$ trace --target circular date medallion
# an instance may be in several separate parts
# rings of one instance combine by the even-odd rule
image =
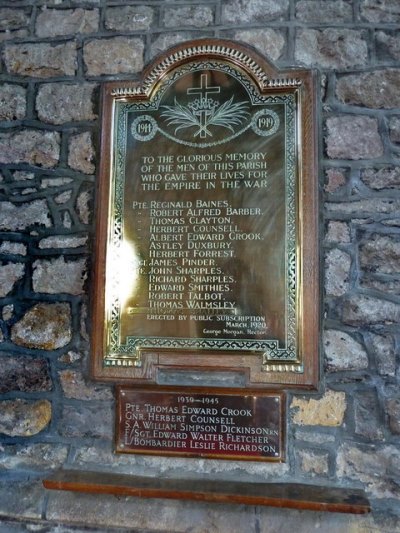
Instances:
[[[149,115],[143,115],[136,118],[132,123],[131,128],[131,132],[133,136],[136,140],[143,141],[147,141],[152,139],[156,135],[157,129],[157,123],[155,119]]]
[[[280,122],[278,115],[273,111],[269,109],[264,109],[259,111],[253,116],[251,124],[252,128],[254,132],[261,136],[268,136],[272,135],[277,132]]]

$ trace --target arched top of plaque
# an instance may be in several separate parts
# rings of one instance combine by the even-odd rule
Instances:
[[[163,383],[180,373],[183,387],[196,374],[201,383],[219,381],[222,374],[228,384],[249,388],[282,387],[316,387],[318,380],[318,337],[319,307],[318,284],[316,133],[315,121],[316,77],[313,71],[302,69],[279,70],[250,47],[227,40],[203,39],[177,45],[154,60],[143,72],[140,80],[111,81],[103,86],[102,130],[100,176],[97,200],[97,233],[92,348],[93,376],[103,380],[125,380],[152,385]]]
[[[303,76],[297,76],[295,72],[281,73],[268,61],[255,51],[249,48],[227,40],[201,39],[174,46],[166,53],[154,60],[143,72],[142,81],[134,85],[116,84],[111,90],[112,95],[118,97],[133,96],[149,98],[159,81],[173,69],[181,65],[194,60],[215,59],[229,62],[246,72],[256,83],[260,91],[269,88],[282,88],[301,85]],[[305,70],[300,72],[304,74]]]

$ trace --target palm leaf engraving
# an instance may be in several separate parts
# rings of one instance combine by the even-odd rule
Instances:
[[[208,128],[210,125],[227,128],[234,133],[234,126],[240,125],[246,118],[249,114],[246,102],[233,102],[233,95],[229,100],[220,105],[219,102],[209,98],[200,98],[191,103],[187,106],[182,106],[175,97],[174,106],[161,106],[165,109],[160,116],[165,117],[169,126],[176,126],[175,130],[175,134],[180,130],[194,127],[198,128],[194,136],[196,137],[201,133],[213,136]]]
[[[224,127],[228,129],[233,132],[234,130],[233,126],[240,125],[249,113],[246,110],[247,105],[246,102],[241,102],[233,103],[233,95],[230,100],[227,101],[218,108],[216,108],[207,121],[208,125],[212,125]]]
[[[175,98],[175,106],[161,106],[166,109],[161,115],[162,117],[166,117],[168,125],[178,125],[175,129],[175,134],[181,129],[189,128],[194,126],[201,127],[200,121],[198,117],[187,107],[182,106]]]

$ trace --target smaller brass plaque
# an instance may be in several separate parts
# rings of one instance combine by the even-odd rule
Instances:
[[[174,390],[144,390],[118,387],[117,394],[116,439],[116,451],[120,453],[130,453],[228,459],[262,461],[284,461],[284,426],[285,396],[284,392],[240,393],[224,392],[216,394],[205,392],[188,393]]]

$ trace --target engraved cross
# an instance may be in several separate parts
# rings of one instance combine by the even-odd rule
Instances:
[[[201,139],[207,136],[212,134],[207,130],[207,116],[211,115],[211,110],[207,106],[208,94],[216,93],[220,93],[221,88],[218,86],[208,86],[208,74],[204,73],[206,74],[201,74],[200,86],[196,87],[188,88],[186,93],[189,95],[200,94],[200,102],[202,106],[196,113],[199,117],[200,121],[200,127],[199,131],[196,135],[200,134]]]
[[[189,88],[187,89],[187,93],[188,95],[193,94],[200,94],[201,96],[201,100],[207,100],[208,93],[209,94],[216,93],[220,93],[221,88],[218,86],[208,86],[208,74],[204,73],[206,74],[201,74],[201,76],[200,87],[195,87]]]

